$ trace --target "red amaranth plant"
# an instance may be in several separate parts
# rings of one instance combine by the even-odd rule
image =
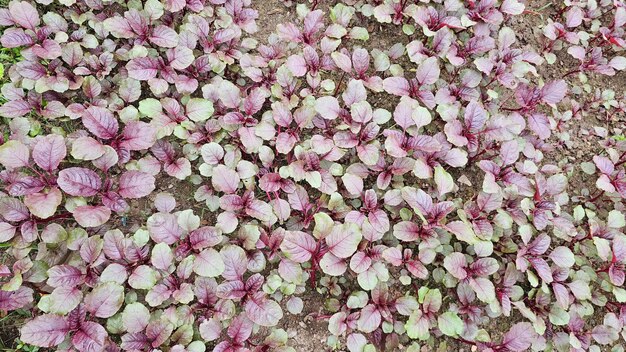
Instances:
[[[621,77],[626,67],[624,55],[626,8],[620,1],[568,1],[537,8],[534,2],[515,0],[399,0],[289,1],[285,18],[263,35],[275,2],[244,0],[151,0],[140,2],[86,0],[13,0],[0,10],[0,44],[20,56],[6,66],[0,100],[0,246],[5,251],[0,269],[0,310],[19,324],[21,344],[79,352],[159,350],[201,352],[294,351],[285,319],[311,318],[328,322],[327,349],[355,352],[443,350],[467,344],[480,351],[578,351],[621,350],[626,332],[626,244],[624,206],[626,195],[626,144],[620,122],[626,109],[624,93],[598,86],[598,75]],[[566,148],[579,152],[573,164]]]

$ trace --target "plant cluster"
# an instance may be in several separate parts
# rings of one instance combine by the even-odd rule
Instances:
[[[0,244],[5,254],[0,265],[0,311],[30,315],[20,328],[20,344],[82,352],[163,350],[177,352],[295,351],[282,321],[305,310],[313,291],[324,300],[324,311],[312,317],[328,321],[327,348],[354,352],[435,350],[467,345],[482,351],[623,351],[626,334],[626,245],[624,203],[626,196],[626,141],[615,127],[626,108],[626,100],[614,91],[594,86],[594,78],[619,75],[625,69],[626,5],[620,0],[567,1],[538,8],[519,0],[394,0],[294,1],[287,10],[293,15],[266,38],[258,35],[264,1],[242,0],[13,0],[0,10],[1,44],[12,60],[3,73],[10,81],[2,85],[0,155]],[[594,145],[576,164],[563,155],[578,142],[572,127],[599,120],[589,133]],[[542,36],[520,40],[519,21],[533,15]],[[393,32],[392,44],[379,39],[384,30]],[[550,73],[559,64],[566,71]]]

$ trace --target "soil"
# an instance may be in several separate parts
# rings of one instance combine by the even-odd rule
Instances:
[[[304,303],[303,311],[299,314],[291,314],[285,309],[285,316],[279,326],[288,332],[290,339],[290,346],[297,351],[326,351],[326,338],[328,335],[328,324],[327,320],[319,318],[316,316],[324,314],[323,307],[324,297],[314,290],[307,287],[307,291],[301,297]]]

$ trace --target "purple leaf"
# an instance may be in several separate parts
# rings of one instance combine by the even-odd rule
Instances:
[[[153,30],[152,34],[149,38],[150,41],[158,46],[167,48],[171,48],[175,47],[178,43],[178,33],[173,29],[169,27],[162,25],[157,25]]]
[[[424,85],[433,84],[436,82],[439,77],[440,71],[437,57],[430,57],[424,61],[419,65],[416,73],[416,77],[419,83]]]
[[[250,320],[259,325],[264,326],[275,326],[283,316],[282,308],[274,301],[265,297],[264,292],[257,292],[246,302],[244,307],[246,314]]]
[[[57,57],[61,56],[62,52],[62,48],[55,40],[46,39],[40,44],[36,44],[32,49],[33,53],[39,57],[43,59],[50,60],[56,59]]]
[[[83,205],[75,208],[73,213],[74,217],[79,225],[83,227],[97,227],[102,225],[106,223],[109,219],[111,214],[111,210],[104,206],[97,206]]]
[[[105,154],[106,150],[105,146],[95,139],[91,137],[86,136],[84,137],[80,137],[73,141],[72,146],[71,155],[75,158],[81,160],[95,160],[99,158]]]
[[[148,149],[154,145],[156,141],[157,130],[154,126],[144,122],[138,121],[132,121],[127,123],[122,133],[122,139],[120,146],[128,150],[143,150]]]
[[[303,76],[307,73],[307,67],[305,59],[302,56],[298,55],[293,55],[288,58],[286,62],[287,68],[292,72],[294,76],[298,77],[302,77]]]
[[[3,166],[9,170],[29,165],[29,161],[30,153],[28,147],[21,142],[16,140],[10,140],[0,146],[0,162]]]
[[[560,102],[565,96],[567,92],[567,83],[563,80],[559,80],[557,81],[553,81],[545,85],[541,90],[541,98],[545,103],[550,104],[556,104]]]
[[[58,345],[65,340],[66,335],[70,331],[70,327],[65,317],[51,314],[45,314],[36,317],[32,320],[28,321],[20,330],[20,340],[31,345],[42,347],[53,347]]]
[[[153,241],[159,243],[163,242],[169,245],[173,244],[178,240],[182,234],[182,230],[178,223],[177,218],[174,214],[156,213],[148,218],[147,225],[148,230]]]
[[[391,94],[399,96],[408,96],[410,93],[410,89],[409,82],[405,78],[401,77],[388,77],[383,82],[383,86],[385,91]]]
[[[93,134],[98,137],[104,139],[112,139],[118,134],[119,125],[114,115],[110,110],[96,106],[91,106],[83,113],[82,118],[83,125]]]
[[[47,270],[48,277],[47,284],[53,287],[59,287],[63,286],[68,287],[73,287],[81,284],[85,278],[85,274],[82,273],[80,269],[70,265],[57,265]]]
[[[235,317],[229,326],[227,332],[228,336],[236,342],[241,343],[245,341],[249,338],[252,333],[254,326],[251,320],[242,315]]]
[[[599,325],[592,328],[591,335],[596,342],[602,345],[608,345],[619,339],[619,335],[617,330],[613,327],[606,325]]]
[[[537,336],[532,325],[527,322],[522,322],[514,325],[504,336],[502,343],[503,346],[512,351],[519,352],[527,350],[535,340]]]
[[[211,318],[212,319],[205,320],[200,324],[199,329],[200,336],[206,341],[213,341],[219,338],[221,334],[222,330],[221,324],[217,319]]]
[[[80,167],[71,167],[60,171],[57,183],[62,190],[66,193],[73,196],[84,196],[88,197],[96,195],[100,190],[102,186],[102,182],[100,177],[95,171]]]
[[[358,329],[363,332],[368,333],[372,332],[378,328],[381,322],[381,315],[375,305],[369,304],[361,310],[359,318],[357,322]]]
[[[17,290],[9,292],[8,291],[0,290],[0,309],[6,311],[12,311],[21,308],[30,303],[33,302],[33,291],[31,288],[20,286]]]
[[[408,242],[412,241],[416,241],[420,236],[421,227],[417,223],[408,221],[403,221],[394,225],[393,230],[393,235],[400,240]]]
[[[525,8],[525,5],[521,3],[516,0],[504,0],[501,5],[500,7],[500,11],[507,14],[512,15],[519,15],[523,13]]]
[[[291,260],[298,263],[303,263],[308,261],[317,248],[317,244],[313,237],[304,232],[298,231],[286,231],[280,247],[284,254]]]
[[[315,109],[323,118],[328,120],[332,120],[336,119],[341,111],[341,109],[336,98],[330,96],[326,96],[317,99],[315,103]]]
[[[4,222],[0,222],[0,243],[6,242],[12,239],[14,236],[17,228],[14,226],[8,223]]]
[[[18,222],[27,219],[29,216],[29,212],[27,208],[19,199],[8,197],[0,197],[0,215],[6,220],[10,222]]]
[[[225,247],[220,251],[220,255],[225,266],[224,273],[223,271],[222,276],[227,280],[238,280],[242,279],[243,275],[247,269],[248,261],[247,256],[245,252],[241,247],[235,246],[230,245]]]
[[[9,3],[9,10],[12,20],[17,24],[27,29],[35,30],[35,29],[40,23],[40,18],[36,8],[29,3],[25,1],[13,1]]]
[[[119,284],[112,282],[108,282],[96,286],[90,293],[86,295],[84,301],[86,310],[94,316],[102,318],[107,318],[112,316],[119,310],[123,303],[124,297],[124,288]]]
[[[536,113],[528,117],[528,122],[529,126],[534,133],[542,139],[548,139],[551,135],[551,128],[550,123],[546,115],[540,113]]]
[[[141,198],[150,194],[155,188],[155,177],[145,172],[137,171],[127,171],[120,176],[118,193],[125,198]]]
[[[133,79],[141,81],[146,81],[150,79],[155,78],[159,70],[160,64],[158,60],[154,58],[148,57],[141,57],[139,58],[135,58],[131,60],[126,64],[126,68],[128,71],[128,76]]]
[[[15,100],[13,101],[9,101],[0,106],[0,116],[8,117],[10,118],[19,117],[23,116],[27,114],[32,111],[32,106],[28,102],[21,100]],[[12,43],[7,43],[8,38],[7,37],[11,32],[6,31],[2,38],[1,42],[3,46],[8,48],[13,47]],[[19,44],[14,46],[20,46],[25,43],[17,43]]]
[[[61,203],[63,196],[59,188],[53,187],[46,193],[41,192],[28,195],[24,197],[24,203],[30,212],[37,217],[44,219],[51,217],[56,212],[57,208]]]
[[[105,329],[100,324],[93,322],[82,322],[79,329],[72,337],[72,342],[74,346],[80,352],[92,352],[101,351],[104,349],[105,341],[108,335]]]
[[[349,258],[355,251],[362,238],[362,234],[358,227],[353,224],[345,224],[341,226],[335,226],[331,232],[326,238],[326,243],[328,246],[330,252],[338,258]]]
[[[461,253],[455,252],[455,253],[448,254],[444,260],[444,266],[449,273],[457,279],[462,280],[466,278],[468,274],[466,270],[467,264],[465,256]]]
[[[226,193],[234,193],[237,189],[239,185],[240,178],[237,172],[223,165],[217,165],[213,170],[212,183],[214,188],[218,191]]]
[[[52,134],[38,139],[33,149],[32,155],[33,159],[38,166],[47,171],[51,171],[55,170],[66,155],[66,148],[64,138],[58,135]]]

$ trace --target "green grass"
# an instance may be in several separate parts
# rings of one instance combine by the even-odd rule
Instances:
[[[0,351],[27,351],[34,352],[39,350],[39,348],[32,346],[23,344],[19,339],[19,335],[18,328],[23,324],[25,320],[31,317],[31,314],[26,310],[18,309],[0,318]]]
[[[7,72],[10,66],[22,60],[21,52],[21,48],[8,48],[0,47],[0,87],[6,83],[10,82]],[[7,134],[8,132],[7,127],[9,122],[8,119],[3,119],[0,122],[2,124],[3,128],[0,129],[0,134]],[[0,92],[0,105],[6,102],[6,100]],[[0,7],[6,7],[6,3],[9,1],[0,0]],[[2,34],[0,31],[0,35]]]
[[[4,83],[4,82],[8,80],[5,69],[7,69],[11,65],[16,63],[22,60],[21,52],[20,48],[0,48],[0,82]]]

